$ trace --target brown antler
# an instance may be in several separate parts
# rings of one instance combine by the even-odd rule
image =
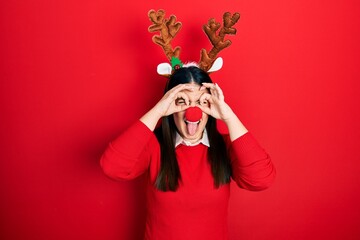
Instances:
[[[154,10],[150,10],[148,14],[150,21],[154,24],[148,27],[149,32],[154,32],[159,31],[160,35],[154,35],[152,39],[154,43],[160,45],[163,49],[170,62],[172,57],[179,57],[180,51],[180,47],[176,47],[173,49],[171,45],[171,42],[180,29],[182,25],[180,22],[176,22],[176,17],[172,14],[168,20],[164,18],[165,14],[165,10],[158,10],[157,12]]]
[[[231,13],[227,12],[223,14],[223,26],[220,30],[218,35],[215,34],[220,27],[220,23],[215,22],[213,18],[208,21],[209,22],[202,27],[210,41],[213,46],[213,48],[208,52],[204,49],[201,50],[201,56],[199,64],[199,67],[205,71],[208,71],[211,67],[216,58],[218,53],[225,48],[231,45],[231,40],[224,40],[225,34],[236,34],[236,29],[232,27],[236,24],[240,17],[240,13],[234,13],[231,17]]]

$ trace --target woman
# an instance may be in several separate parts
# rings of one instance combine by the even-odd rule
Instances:
[[[231,178],[242,188],[254,191],[266,189],[273,181],[275,174],[275,170],[269,156],[259,145],[224,100],[223,92],[217,84],[213,84],[208,74],[196,66],[179,68],[173,73],[168,81],[164,95],[160,101],[148,112],[111,143],[103,155],[101,161],[101,166],[106,174],[115,179],[132,179],[148,171],[147,198],[147,207],[148,211],[146,224],[145,239],[153,240],[172,239],[212,239],[216,240],[227,239],[227,212]],[[224,121],[228,128],[230,134],[221,136],[216,128],[216,118]],[[161,126],[156,128],[160,119]]]

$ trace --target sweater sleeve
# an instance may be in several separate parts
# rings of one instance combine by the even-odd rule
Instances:
[[[148,146],[148,144],[154,135],[152,131],[144,125],[141,121],[138,121],[133,124],[118,137],[108,145],[100,160],[100,164],[105,174],[114,179],[119,180],[128,180],[136,178],[145,172],[149,168],[150,156]]]
[[[232,168],[232,177],[239,187],[249,190],[254,191],[258,191],[263,190],[269,187],[272,183],[275,177],[276,171],[270,157],[260,145],[252,135],[252,134],[248,132],[242,136],[234,140],[230,145],[230,156]]]

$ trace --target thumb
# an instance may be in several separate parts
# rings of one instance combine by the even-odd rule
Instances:
[[[211,111],[209,107],[208,106],[204,106],[200,105],[198,107],[205,113],[209,115],[211,115]]]

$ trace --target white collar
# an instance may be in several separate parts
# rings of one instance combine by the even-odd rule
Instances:
[[[187,146],[195,146],[201,143],[206,146],[209,147],[210,147],[210,145],[208,135],[206,129],[204,129],[202,138],[198,141],[194,143],[190,143],[190,142],[183,139],[177,131],[176,130],[175,145],[175,149],[178,145],[183,144]]]

